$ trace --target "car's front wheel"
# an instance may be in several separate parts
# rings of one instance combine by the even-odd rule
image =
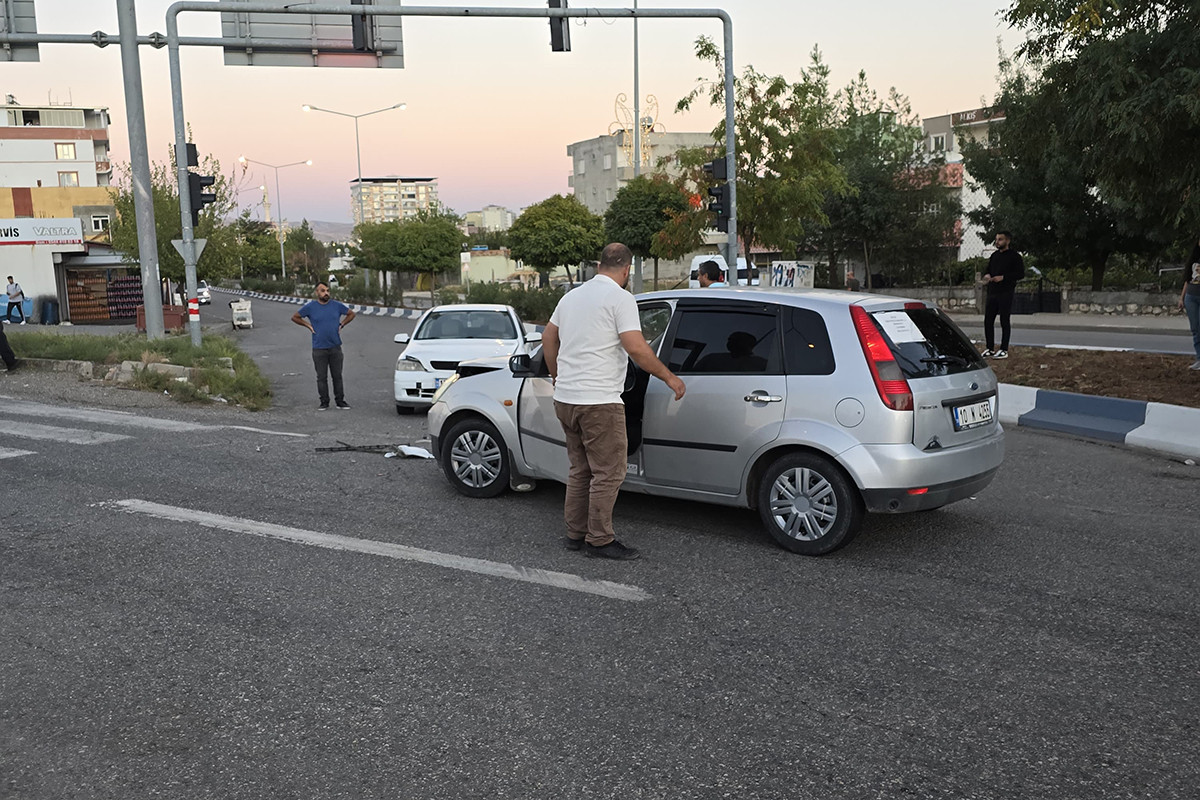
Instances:
[[[829,460],[811,453],[791,453],[775,460],[767,469],[758,488],[758,509],[763,523],[776,542],[787,550],[804,555],[823,555],[849,543],[858,532],[863,514],[861,499],[847,476]]]
[[[443,470],[452,485],[459,493],[471,497],[495,497],[508,488],[510,472],[506,449],[501,436],[492,424],[478,416],[460,421],[454,425],[444,438],[441,459]]]

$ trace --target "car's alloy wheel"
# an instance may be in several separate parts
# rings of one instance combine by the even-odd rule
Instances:
[[[842,471],[826,459],[810,453],[793,453],[779,458],[768,467],[759,488],[758,507],[763,523],[777,543],[790,551],[811,555],[825,554],[848,543],[857,532],[862,517],[862,505],[857,492]]]
[[[443,448],[442,461],[443,470],[456,490],[465,495],[475,497],[490,497],[500,494],[507,487],[509,480],[509,468],[503,441],[493,425],[479,417],[462,421],[455,425],[448,434]]]

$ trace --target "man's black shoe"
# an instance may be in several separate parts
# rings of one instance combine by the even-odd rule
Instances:
[[[343,401],[339,401],[341,402],[336,402],[336,408],[343,410],[347,410],[351,408],[350,403]]]
[[[322,403],[318,406],[318,410],[321,411],[328,410],[330,406],[329,405],[328,403]]]
[[[606,545],[598,547],[585,543],[585,555],[594,558],[605,558],[615,560],[634,560],[640,558],[640,552],[636,549],[627,547],[615,540]]]
[[[568,536],[564,538],[564,545],[567,550],[576,551],[583,549],[584,545],[584,539],[574,539]]]

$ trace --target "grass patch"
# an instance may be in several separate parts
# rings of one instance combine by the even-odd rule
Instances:
[[[168,363],[200,369],[196,383],[183,383],[161,374],[142,371],[133,385],[149,390],[166,391],[183,402],[210,402],[210,396],[218,396],[251,410],[262,410],[270,407],[270,383],[250,357],[240,350],[232,340],[220,335],[206,333],[200,347],[193,347],[189,335],[170,335],[164,339],[148,340],[144,335],[128,333],[112,336],[34,331],[5,332],[19,357],[90,361],[97,364],[111,365],[126,361],[146,363]],[[220,360],[230,358],[235,374],[230,375]]]

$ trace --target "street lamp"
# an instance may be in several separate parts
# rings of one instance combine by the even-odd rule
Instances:
[[[277,237],[280,247],[281,271],[281,280],[286,280],[286,267],[284,253],[284,243],[286,236],[283,226],[283,218],[279,185],[279,170],[288,167],[302,165],[309,166],[313,163],[311,159],[282,165],[274,165],[248,158],[243,155],[238,158],[239,163],[252,163],[271,168],[275,171],[276,192],[276,210],[278,221]]]
[[[360,118],[396,109],[403,110],[407,107],[406,103],[402,102],[390,106],[359,114],[353,114],[317,107],[310,104],[303,104],[302,109],[307,112],[312,111],[327,113],[354,119],[355,128],[358,200],[359,213],[358,224],[361,225],[365,223],[365,216],[363,202],[363,194],[360,139],[358,122]]]

